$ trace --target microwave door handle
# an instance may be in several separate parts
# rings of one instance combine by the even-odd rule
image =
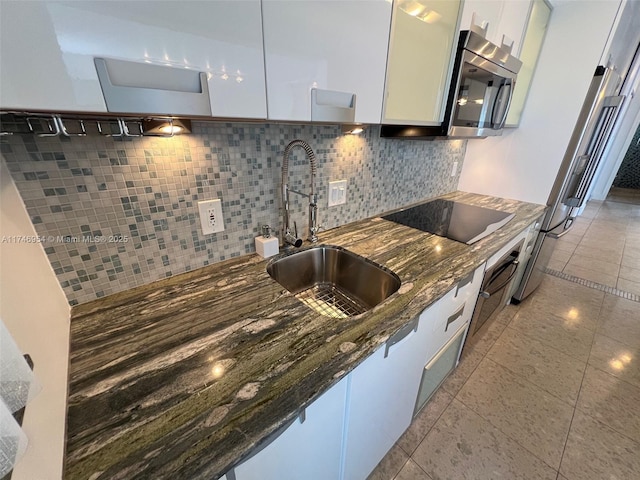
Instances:
[[[504,84],[501,84],[498,89],[498,91],[496,97],[494,101],[492,110],[491,115],[491,128],[498,128],[498,125],[495,119],[497,112],[498,107],[501,103],[502,93],[504,86]]]
[[[505,125],[509,109],[512,101],[514,81],[512,79],[508,79],[504,84],[500,85],[494,106],[494,110],[492,114],[492,129],[502,129]],[[498,104],[502,104],[502,99],[506,92],[505,87],[509,86],[508,87],[508,95],[506,105],[503,110],[499,110],[502,116],[499,122],[495,122],[496,109]]]

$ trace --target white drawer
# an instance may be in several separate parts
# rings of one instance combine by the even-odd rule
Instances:
[[[463,279],[442,298],[423,312],[420,317],[419,329],[424,328],[429,330],[428,346],[425,362],[435,355],[455,334],[465,323],[470,321],[483,277],[484,271],[484,264]]]

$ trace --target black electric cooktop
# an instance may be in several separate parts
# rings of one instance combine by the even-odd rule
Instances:
[[[467,244],[471,244],[494,232],[511,220],[516,215],[507,212],[441,199],[436,199],[429,202],[402,210],[382,217],[383,218],[410,227],[461,242]]]

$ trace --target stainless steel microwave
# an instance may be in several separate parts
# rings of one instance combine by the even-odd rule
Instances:
[[[438,137],[465,138],[501,135],[506,119],[512,97],[517,75],[522,63],[506,49],[490,42],[481,34],[470,30],[461,32],[445,112],[444,122],[438,126],[383,125],[381,129],[381,137],[414,138],[423,138],[432,139]]]

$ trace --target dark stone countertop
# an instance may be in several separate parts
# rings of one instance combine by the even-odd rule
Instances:
[[[336,320],[314,313],[267,275],[266,261],[255,254],[239,257],[74,307],[72,311],[65,479],[178,479],[216,478],[249,453],[251,449],[353,369],[397,331],[528,226],[544,211],[544,206],[459,192],[441,197],[516,213],[513,220],[490,236],[470,246],[374,217],[321,233],[321,243],[341,246],[393,270],[403,280],[401,289],[372,310],[357,317]]]

